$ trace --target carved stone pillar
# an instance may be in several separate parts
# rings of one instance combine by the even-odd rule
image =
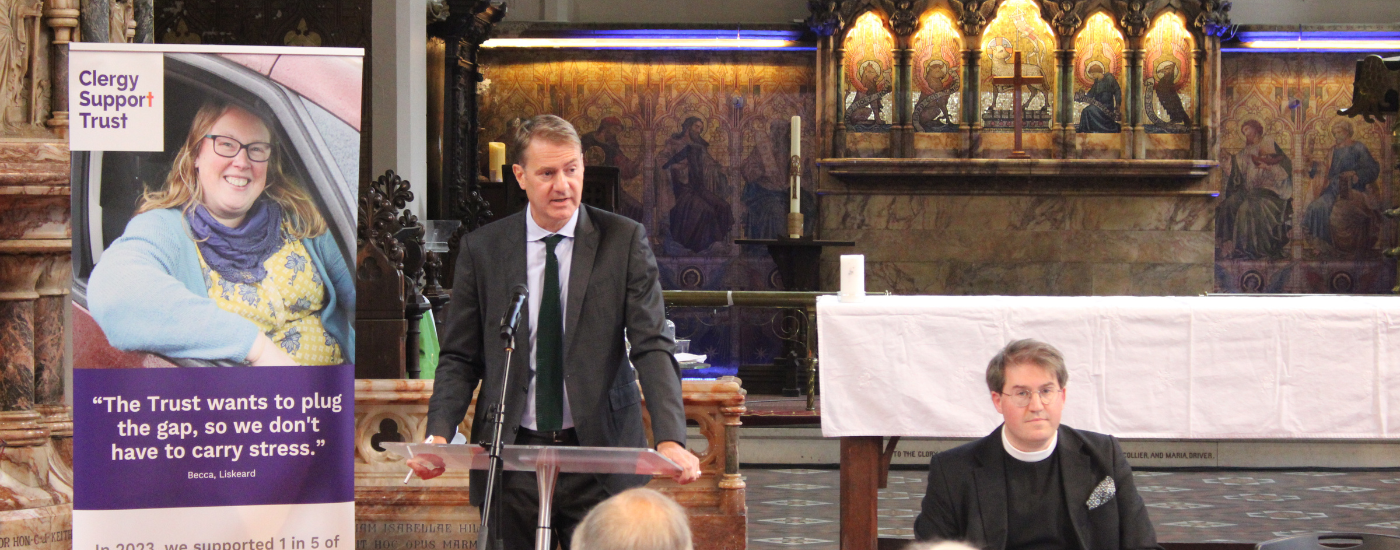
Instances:
[[[52,52],[51,84],[52,88],[51,101],[52,106],[50,119],[45,124],[61,138],[66,138],[68,126],[68,74],[69,44],[72,40],[74,31],[78,25],[80,12],[77,7],[77,0],[46,0],[43,14],[47,25],[51,28],[53,33]]]

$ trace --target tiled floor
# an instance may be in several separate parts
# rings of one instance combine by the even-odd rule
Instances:
[[[1400,471],[1349,472],[1156,472],[1142,471],[1135,474],[1140,493],[1146,503],[1161,542],[1257,542],[1296,533],[1358,531],[1400,535]],[[837,550],[839,537],[839,472],[835,469],[746,469],[750,548],[772,548],[788,546]],[[912,526],[925,490],[925,473],[917,471],[891,471],[888,489],[880,491],[879,513],[880,537],[912,538]]]

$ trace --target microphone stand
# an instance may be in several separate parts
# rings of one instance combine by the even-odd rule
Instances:
[[[515,345],[515,331],[511,330],[509,334],[501,334],[506,341],[505,348],[506,355],[503,376],[502,390],[498,399],[492,410],[493,422],[492,441],[488,448],[489,462],[487,489],[483,506],[482,539],[486,541],[486,550],[504,549],[503,540],[498,537],[499,527],[498,510],[496,510],[496,491],[498,487],[499,473],[504,469],[501,454],[504,417],[505,397],[509,387],[511,359]]]

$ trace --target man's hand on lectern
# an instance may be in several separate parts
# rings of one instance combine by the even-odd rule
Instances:
[[[673,476],[676,482],[683,484],[691,483],[700,477],[699,461],[696,455],[674,441],[664,441],[657,446],[657,451],[682,467],[682,471]]]
[[[435,455],[429,454],[420,454],[409,458],[406,463],[420,478],[425,480],[434,478],[442,474],[445,470],[445,466],[441,458]],[[440,436],[430,436],[425,442],[431,444],[446,444],[446,439]]]

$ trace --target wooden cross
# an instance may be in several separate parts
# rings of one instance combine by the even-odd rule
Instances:
[[[1014,70],[1014,75],[1010,77],[993,77],[991,82],[995,85],[1009,85],[1013,87],[1014,119],[1013,127],[1014,133],[1014,149],[1008,158],[1019,159],[1029,159],[1029,155],[1023,150],[1022,140],[1023,124],[1023,111],[1021,86],[1028,84],[1039,84],[1044,82],[1044,76],[1022,76],[1022,60],[1020,51],[1015,51],[1013,60]]]

